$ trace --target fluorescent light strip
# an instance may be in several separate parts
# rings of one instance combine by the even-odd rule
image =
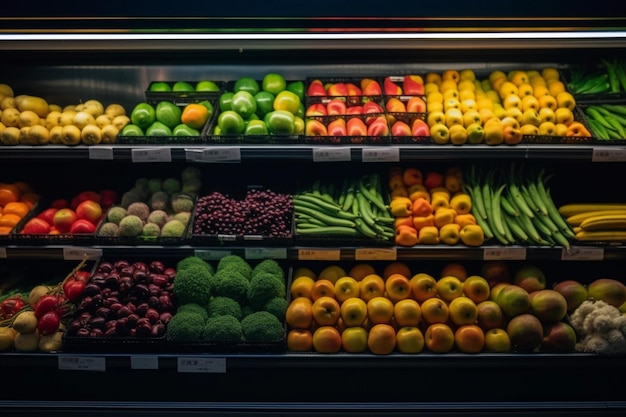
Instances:
[[[196,34],[182,33],[136,34],[132,33],[114,34],[0,34],[0,41],[151,41],[174,40],[180,41],[191,40],[327,40],[349,40],[353,39],[362,40],[403,40],[454,39],[573,39],[626,39],[626,31],[566,31],[562,32],[550,31],[543,32],[506,32],[484,33],[480,32],[444,33],[317,33],[257,33],[235,34]]]

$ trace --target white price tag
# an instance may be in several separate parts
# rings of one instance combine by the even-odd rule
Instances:
[[[89,248],[81,247],[63,247],[63,260],[82,260],[86,257],[91,260],[97,259],[102,257],[103,253],[102,249]]]
[[[355,260],[363,261],[372,260],[384,260],[393,261],[397,260],[397,248],[356,248],[355,251]]]
[[[226,250],[195,250],[194,255],[204,260],[218,260],[225,256],[233,254],[231,253],[233,252]]]
[[[348,147],[326,147],[322,148],[313,148],[313,162],[330,162],[351,161],[351,149]]]
[[[584,261],[600,261],[604,260],[604,248],[588,247],[570,247],[570,249],[562,248],[561,260]]]
[[[261,235],[243,235],[243,240],[246,241],[260,241],[264,239],[265,238]]]
[[[363,162],[400,162],[400,155],[399,148],[395,147],[374,147],[370,148],[362,148],[362,158]]]
[[[203,149],[201,154],[196,156],[196,161],[201,162],[207,162],[211,163],[220,162],[241,162],[241,151],[239,147],[212,147]]]
[[[235,235],[222,234],[218,234],[218,239],[222,240],[223,241],[234,242],[237,240],[237,236]]]
[[[138,356],[133,354],[130,358],[131,364],[131,369],[159,369],[159,365],[158,356],[140,355]]]
[[[520,247],[498,247],[494,248],[485,248],[483,252],[483,260],[526,260],[527,252],[526,248]]]
[[[6,247],[0,247],[0,259],[6,259],[7,257],[7,251]]]
[[[101,146],[90,146],[89,149],[89,159],[100,160],[113,160],[114,158],[113,147]]]
[[[622,162],[626,161],[626,148],[593,148],[592,158],[592,162]]]
[[[298,260],[332,260],[336,261],[340,260],[340,256],[341,252],[339,249],[298,249]]]
[[[226,358],[213,358],[191,357],[179,357],[177,365],[178,372],[193,373],[226,373]]]
[[[245,259],[287,259],[287,248],[245,248]]]
[[[167,147],[157,147],[159,148],[141,149],[131,149],[131,156],[132,162],[142,163],[151,162],[172,162],[171,148]]]
[[[103,357],[91,357],[69,356],[58,356],[58,366],[59,370],[74,370],[93,371],[106,372],[106,359]]]

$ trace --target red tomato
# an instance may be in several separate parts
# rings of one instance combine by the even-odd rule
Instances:
[[[59,306],[59,297],[56,295],[50,294],[46,294],[41,296],[37,302],[35,308],[35,316],[39,319],[45,314],[51,311],[55,311]]]
[[[52,334],[58,330],[60,323],[60,317],[56,311],[48,311],[39,318],[38,322],[38,326],[37,328],[41,336],[42,335],[47,335]]]
[[[4,300],[0,304],[0,317],[6,319],[11,317],[18,313],[24,305],[24,301],[21,297],[15,296],[16,297],[11,297]]]
[[[65,295],[70,302],[75,302],[81,299],[85,286],[85,281],[79,280],[72,277],[66,281],[63,285],[63,291]]]

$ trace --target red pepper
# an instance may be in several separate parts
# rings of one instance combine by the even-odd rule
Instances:
[[[23,299],[19,296],[13,296],[15,297],[10,297],[6,299],[0,303],[0,316],[5,319],[7,319],[13,316],[19,312],[25,304]]]
[[[56,311],[60,304],[60,297],[56,295],[50,294],[46,294],[41,296],[37,302],[35,306],[35,316],[39,319],[45,314],[51,311]]]
[[[55,311],[47,311],[44,315],[40,317],[38,321],[38,325],[37,329],[38,329],[40,335],[47,335],[52,334],[58,330],[60,323],[60,318],[59,314]]]

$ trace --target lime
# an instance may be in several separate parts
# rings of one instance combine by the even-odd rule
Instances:
[[[209,80],[202,80],[197,83],[195,87],[195,91],[210,92],[218,92],[220,91],[220,87],[214,82]]]
[[[254,79],[250,77],[244,77],[237,79],[233,87],[234,92],[242,91],[246,91],[253,95],[260,91],[259,83]]]
[[[177,92],[191,92],[195,91],[195,88],[188,82],[182,81],[178,81],[177,83],[176,81],[172,87],[172,91]]]
[[[153,82],[149,87],[149,91],[154,92],[167,92],[171,91],[171,87],[168,83],[164,82]]]
[[[262,83],[262,90],[269,92],[275,95],[279,94],[282,91],[286,89],[287,85],[285,78],[281,74],[275,73],[269,73],[264,76]]]

